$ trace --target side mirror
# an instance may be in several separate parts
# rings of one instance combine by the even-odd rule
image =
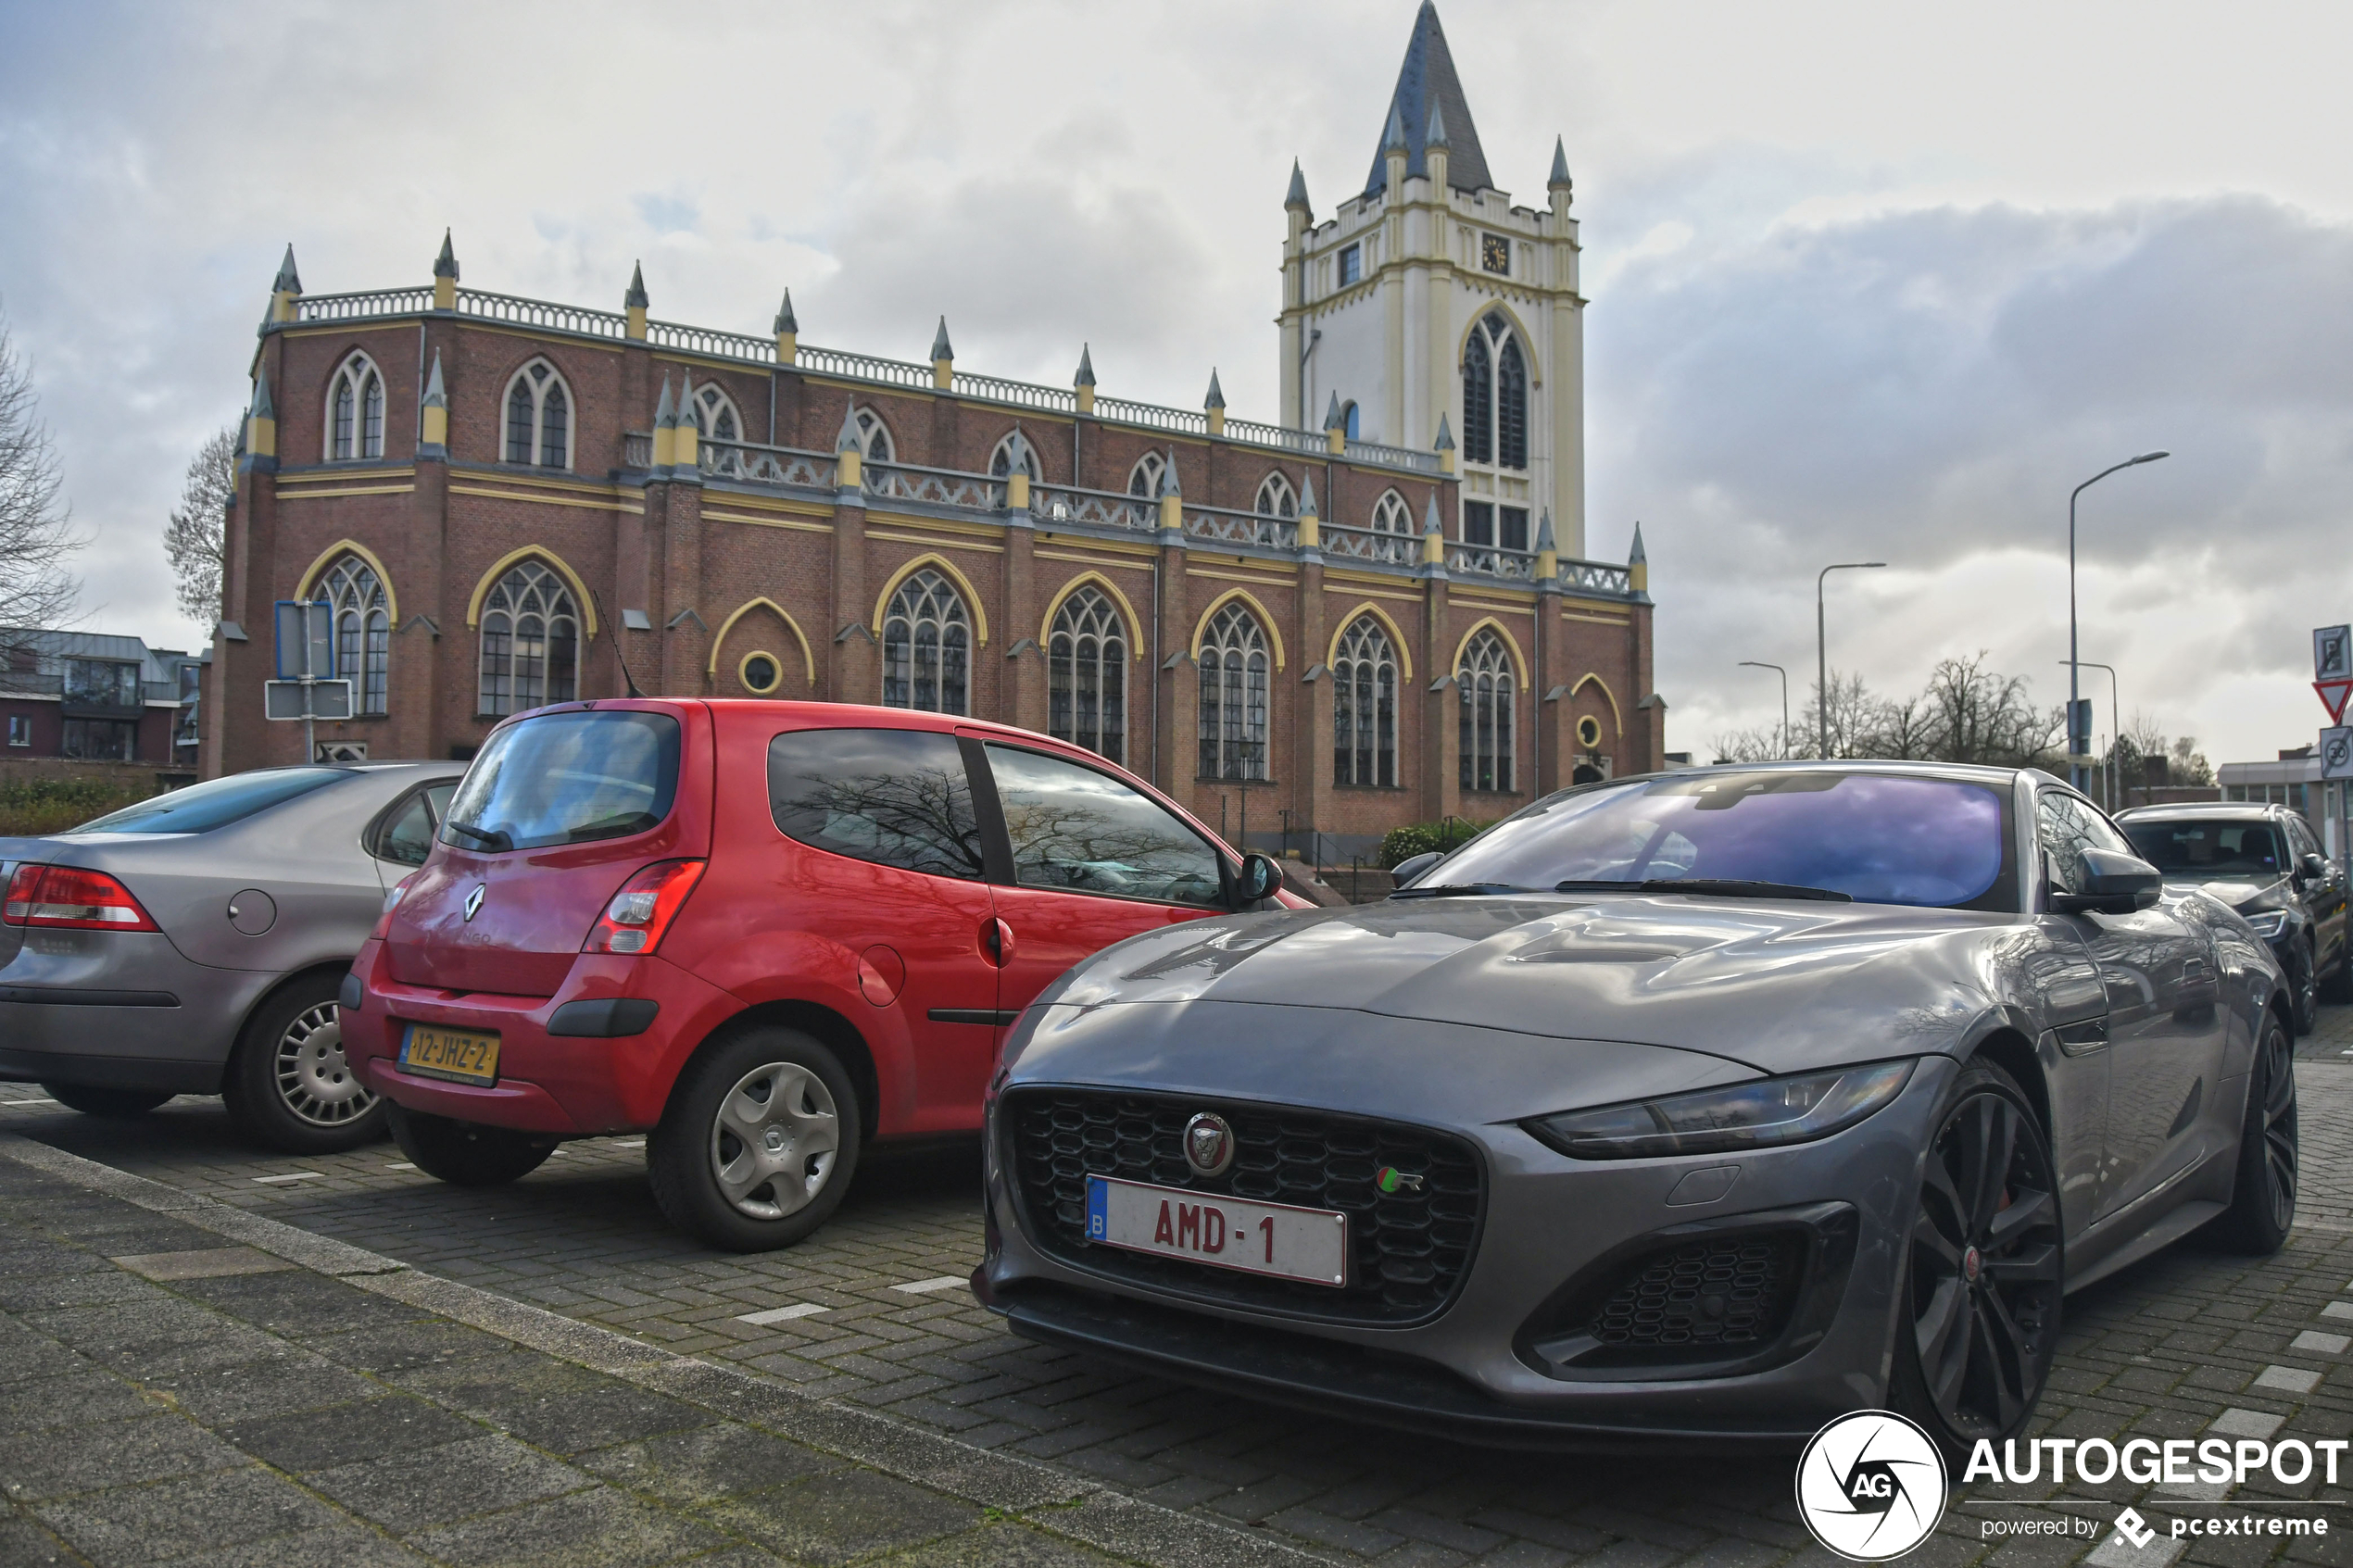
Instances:
[[[1283,885],[1282,869],[1273,859],[1263,853],[1253,852],[1245,857],[1234,879],[1233,897],[1237,909],[1248,908],[1270,897]]]
[[[2300,859],[2298,872],[2299,880],[2310,882],[2326,882],[2329,872],[2328,864],[2322,856],[2316,853],[2307,853]]]
[[[1394,885],[1400,887],[1404,886],[1433,866],[1443,858],[1442,851],[1427,851],[1400,861],[1391,871]]]
[[[2156,905],[2162,892],[2162,875],[2156,868],[2132,855],[2113,850],[2088,848],[2082,851],[2087,886],[2082,894],[2053,890],[2051,905],[2061,912],[2126,914]]]

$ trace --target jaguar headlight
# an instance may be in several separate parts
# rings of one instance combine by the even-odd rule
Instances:
[[[1764,1079],[1718,1088],[1540,1118],[1522,1123],[1531,1134],[1561,1152],[1582,1160],[1626,1159],[1728,1152],[1800,1143],[1830,1135],[1859,1123],[1895,1098],[1907,1081],[1916,1063],[1906,1059],[1816,1073]]]
[[[2284,929],[2289,918],[2285,910],[2275,909],[2243,911],[2243,916],[2258,935],[2268,940],[2278,937]]]

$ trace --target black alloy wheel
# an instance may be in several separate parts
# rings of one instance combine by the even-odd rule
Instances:
[[[2293,1044],[2276,1013],[2267,1013],[2248,1083],[2248,1098],[2232,1205],[2207,1227],[2211,1237],[2231,1249],[2258,1256],[2273,1254],[2284,1246],[2295,1220],[2299,1175],[2298,1114]]]
[[[2296,1035],[2301,1037],[2311,1034],[2317,1023],[2320,991],[2316,956],[2310,943],[2300,943],[2292,947],[2293,956],[2289,968],[2289,979],[2292,991],[2293,1023]]]
[[[1911,1343],[1898,1357],[1897,1403],[1953,1451],[1963,1451],[1979,1438],[2004,1439],[2023,1431],[2043,1389],[2057,1346],[2063,1281],[2063,1241],[2052,1159],[2041,1127],[2013,1081],[1996,1066],[1980,1061],[1963,1068],[1948,1092],[1924,1166],[1919,1210],[1909,1241],[1903,1323]]]

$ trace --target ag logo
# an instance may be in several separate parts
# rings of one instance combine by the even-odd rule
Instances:
[[[1838,1556],[1856,1562],[1882,1562],[1907,1552],[1930,1536],[1944,1511],[1948,1491],[1943,1457],[1922,1430],[1908,1420],[1885,1411],[1863,1411],[1833,1420],[1816,1434],[1801,1456],[1796,1475],[1796,1499],[1802,1518],[1818,1541]]]

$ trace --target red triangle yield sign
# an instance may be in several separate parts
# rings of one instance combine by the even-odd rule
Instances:
[[[2313,685],[2329,714],[2333,723],[2341,723],[2349,696],[2353,695],[2353,678],[2314,681]]]

